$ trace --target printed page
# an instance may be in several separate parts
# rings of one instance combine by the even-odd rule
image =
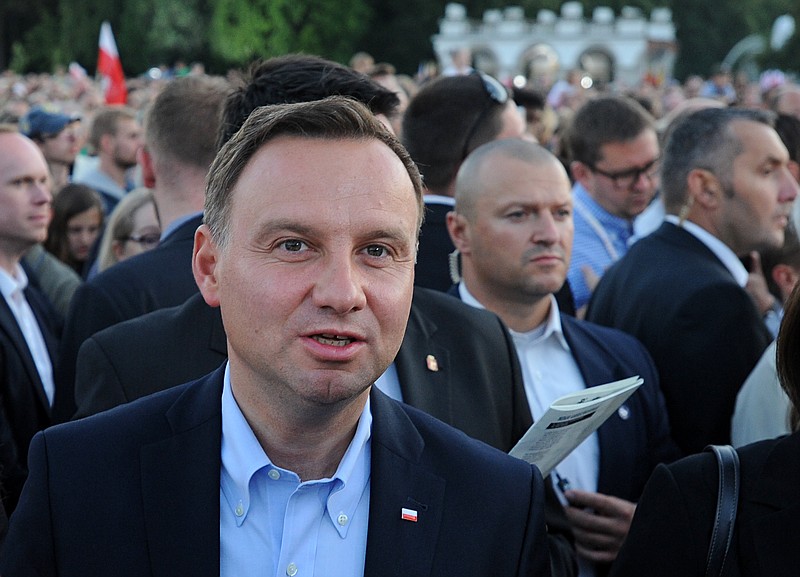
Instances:
[[[540,416],[510,452],[511,455],[538,466],[543,476],[547,476],[556,465],[612,415],[622,404],[644,382],[638,375],[622,380],[585,389],[581,392],[564,396],[554,401],[544,415]]]

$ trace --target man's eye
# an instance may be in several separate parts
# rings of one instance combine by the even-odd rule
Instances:
[[[366,251],[369,256],[374,257],[382,257],[386,255],[387,251],[385,247],[378,245],[372,245],[367,247]]]
[[[285,250],[292,252],[298,252],[302,250],[305,244],[301,241],[292,239],[294,240],[288,240],[283,242],[283,246]]]

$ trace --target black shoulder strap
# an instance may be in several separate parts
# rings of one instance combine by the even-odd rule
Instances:
[[[719,488],[715,521],[709,548],[705,577],[717,577],[723,574],[733,534],[737,512],[740,483],[739,474],[739,459],[736,450],[729,445],[710,445],[705,449],[713,451],[718,462],[719,468]]]

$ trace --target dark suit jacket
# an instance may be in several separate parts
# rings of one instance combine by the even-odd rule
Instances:
[[[452,283],[449,272],[448,261],[448,256],[455,248],[450,237],[446,224],[446,214],[453,210],[453,206],[435,203],[425,203],[425,219],[420,231],[419,245],[415,270],[415,285],[444,292],[448,290]]]
[[[655,467],[660,463],[673,461],[680,456],[680,451],[672,439],[664,399],[658,384],[658,375],[647,351],[637,340],[620,331],[603,327],[562,314],[561,319],[564,334],[586,385],[593,386],[637,375],[644,379],[644,383],[598,430],[600,457],[598,492],[615,496],[634,502],[638,500],[647,480]]]
[[[75,294],[66,323],[60,356],[60,364],[58,374],[58,399],[60,408],[53,417],[58,421],[68,420],[75,413],[74,391],[75,365],[79,349],[83,342],[98,331],[118,323],[158,309],[180,305],[198,291],[191,268],[194,232],[202,222],[202,217],[196,217],[183,224],[174,231],[156,248],[115,265],[82,285]]]
[[[657,367],[669,414],[674,438],[686,454],[701,451],[706,444],[730,443],[730,424],[737,392],[772,339],[749,295],[734,280],[729,272],[710,250],[692,235],[670,223],[664,223],[657,231],[633,245],[628,253],[604,274],[590,301],[587,318],[600,324],[615,327],[637,337],[649,351]]]
[[[13,510],[22,487],[26,468],[28,447],[34,434],[51,424],[51,408],[46,396],[42,382],[22,332],[4,298],[0,295],[0,392],[1,410],[11,433],[12,451],[16,454],[18,467],[3,470],[0,475],[6,494],[4,501],[6,509],[9,513]],[[37,320],[50,355],[51,362],[55,368],[58,343],[59,319],[49,303],[41,293],[30,286],[23,292]]]
[[[0,572],[8,576],[85,575],[175,575],[210,576],[219,574],[219,495],[222,369],[198,381],[171,389],[95,416],[52,428],[34,439],[31,450],[31,473],[3,550]],[[456,575],[549,575],[543,511],[543,483],[537,469],[474,440],[419,411],[395,402],[376,390],[372,392],[371,485],[365,575]],[[419,511],[419,521],[411,524],[400,519],[400,509],[409,506]],[[492,473],[489,481],[475,471]]]
[[[586,386],[594,386],[638,375],[643,378],[644,384],[597,430],[600,453],[598,492],[637,502],[648,478],[658,463],[675,461],[681,453],[672,439],[663,396],[658,385],[658,376],[649,354],[637,340],[619,331],[561,314],[562,330]],[[449,291],[451,295],[458,296],[457,285]]]
[[[88,338],[82,345],[78,355],[75,384],[75,400],[78,408],[75,417],[84,417],[200,377],[214,370],[227,359],[227,343],[219,308],[208,307],[199,291],[180,306],[161,309],[108,327]]]
[[[688,457],[667,467],[657,468],[647,486],[633,520],[631,530],[611,573],[616,577],[647,575],[651,577],[681,576],[685,577],[704,576],[718,493],[717,463],[712,453],[707,452]],[[735,531],[729,558],[733,570],[727,576],[797,576],[800,565],[800,548],[796,545],[800,539],[800,435],[794,434],[783,438],[764,441],[738,449],[741,469],[740,498]]]

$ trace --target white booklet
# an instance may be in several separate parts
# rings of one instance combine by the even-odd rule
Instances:
[[[623,380],[587,388],[580,392],[564,396],[554,401],[544,415],[540,416],[510,452],[510,455],[524,460],[538,466],[543,476],[547,476],[555,466],[611,416],[634,391],[642,384],[643,380],[638,375]]]

